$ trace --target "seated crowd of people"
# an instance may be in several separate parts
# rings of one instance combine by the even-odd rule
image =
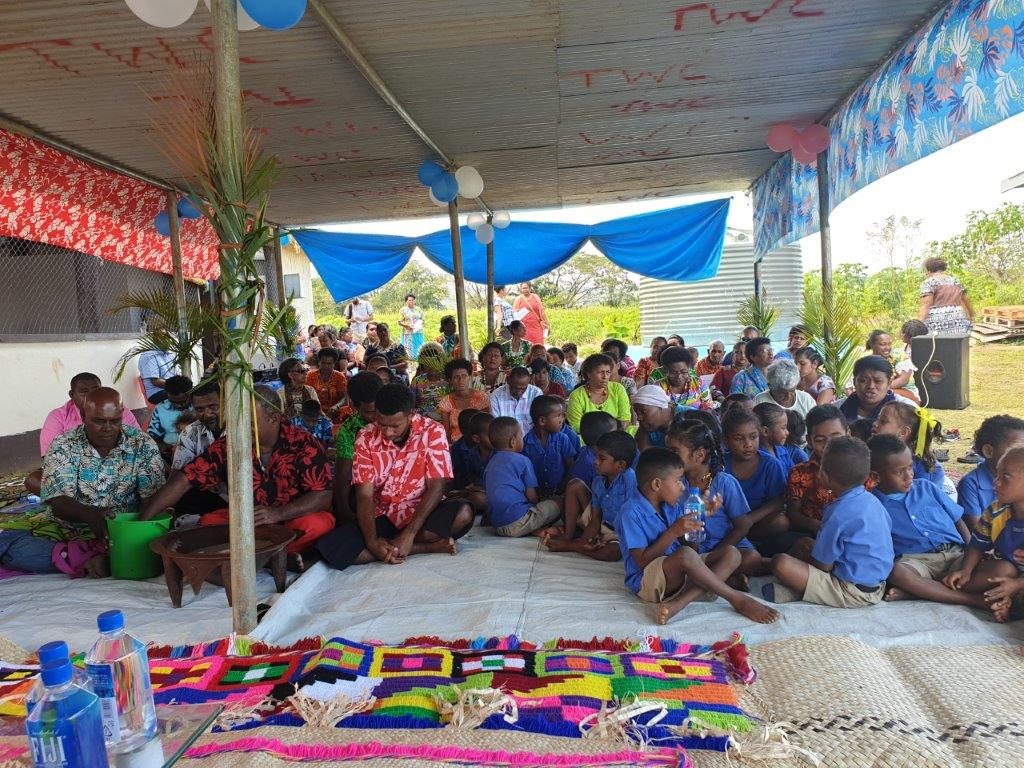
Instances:
[[[724,342],[714,341],[702,357],[679,336],[653,338],[648,356],[635,363],[623,341],[611,338],[581,360],[577,345],[529,345],[513,320],[507,341],[486,343],[473,360],[462,359],[450,338],[421,346],[412,378],[404,351],[395,351],[385,324],[378,322],[359,362],[347,358],[324,336],[309,371],[303,358],[281,362],[278,387],[255,386],[253,484],[256,525],[283,525],[296,532],[288,548],[290,568],[301,570],[317,559],[336,569],[374,562],[396,564],[421,553],[457,553],[457,541],[480,520],[499,537],[541,536],[547,551],[623,563],[625,585],[664,622],[704,595],[719,596],[752,621],[768,623],[779,618],[776,609],[750,596],[750,576],[771,576],[761,594],[770,604],[796,600],[849,609],[886,600],[923,599],[986,609],[1003,622],[1024,585],[1024,420],[1008,415],[991,416],[976,431],[974,449],[982,462],[953,488],[932,450],[943,429],[916,401],[909,358],[894,354],[890,334],[874,331],[848,385],[839,388],[821,369],[823,360],[803,327],[793,326],[780,352],[756,329],[748,327],[728,355]],[[17,571],[98,576],[107,574],[106,520],[121,510],[141,511],[143,519],[169,511],[183,524],[227,524],[227,453],[217,384],[199,384],[162,368],[146,386],[153,409],[143,432],[117,394],[89,372],[72,378],[70,400],[48,416],[41,437],[40,511],[6,522],[0,533],[0,565]],[[912,322],[903,327],[904,345],[919,331]]]

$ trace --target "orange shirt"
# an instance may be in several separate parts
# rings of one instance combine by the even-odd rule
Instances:
[[[325,381],[322,379],[318,368],[315,368],[308,373],[306,383],[315,390],[325,412],[346,396],[348,382],[345,374],[333,370],[329,379]],[[334,423],[340,423],[339,414],[334,414],[333,419]]]

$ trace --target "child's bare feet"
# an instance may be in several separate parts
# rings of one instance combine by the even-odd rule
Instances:
[[[686,603],[682,603],[678,601],[670,601],[656,605],[655,610],[655,619],[657,624],[662,625],[666,624],[685,607]]]
[[[726,582],[730,587],[738,591],[746,593],[750,592],[750,587],[749,578],[744,574],[736,572],[729,577]]]
[[[571,536],[567,535],[566,531],[560,526],[555,525],[540,529],[534,534],[546,540],[549,539],[558,539],[567,540],[571,539]]]
[[[544,544],[550,551],[559,552],[576,551],[577,547],[573,541],[559,536],[545,536],[544,540]]]
[[[884,596],[884,600],[888,602],[899,601],[910,599],[910,595],[901,589],[900,588],[891,586],[889,587]]]
[[[85,575],[91,579],[107,578],[110,574],[109,558],[103,555],[99,555],[92,558],[87,561],[84,566]]]
[[[747,595],[739,594],[731,603],[734,609],[744,616],[757,623],[768,624],[776,622],[780,616],[778,611],[766,605]]]
[[[1007,622],[1009,618],[1012,602],[1008,599],[1003,599],[990,603],[989,607],[996,622],[1003,623]]]

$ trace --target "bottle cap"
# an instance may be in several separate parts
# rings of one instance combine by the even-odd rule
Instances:
[[[49,662],[43,665],[41,675],[43,684],[48,687],[58,686],[70,682],[72,678],[72,666],[69,659]]]
[[[40,646],[37,653],[39,660],[41,666],[53,661],[59,661],[68,659],[70,657],[68,644],[64,641],[53,641]]]
[[[109,632],[118,630],[124,628],[124,620],[123,613],[119,610],[111,610],[100,614],[97,618],[97,625],[100,632]]]

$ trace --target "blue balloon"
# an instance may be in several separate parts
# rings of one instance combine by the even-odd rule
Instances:
[[[437,199],[443,202],[450,202],[456,199],[458,195],[458,183],[453,174],[447,172],[433,182],[430,186],[432,192]]]
[[[158,233],[165,237],[170,237],[170,230],[169,215],[166,211],[162,211],[155,217],[154,226]]]
[[[307,0],[240,0],[242,7],[246,12],[257,24],[268,29],[277,30],[289,29],[300,22],[306,10]]]
[[[192,219],[197,219],[202,217],[202,212],[190,198],[184,197],[179,200],[177,206],[177,210],[179,218]]]
[[[426,160],[420,166],[418,170],[418,180],[425,186],[430,186],[446,172],[443,166],[432,160]]]

